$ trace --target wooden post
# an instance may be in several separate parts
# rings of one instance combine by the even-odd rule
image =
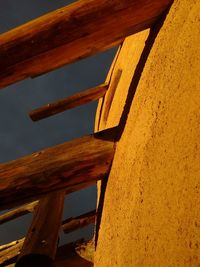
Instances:
[[[52,116],[56,114],[75,107],[97,100],[102,97],[103,97],[106,92],[108,88],[108,84],[103,84],[98,86],[84,91],[55,102],[51,103],[47,105],[34,110],[29,113],[30,118],[34,121],[36,121]]]
[[[68,142],[33,154],[4,164],[0,164],[0,209],[12,207],[28,202],[39,199],[41,196],[56,190],[64,189],[68,193],[73,192],[96,183],[96,181],[105,177],[109,171],[113,157],[115,148],[114,141],[115,128]]]
[[[34,213],[33,220],[28,232],[23,245],[21,253],[17,262],[16,267],[23,267],[27,266],[32,267],[32,266],[43,267],[47,267],[51,266],[56,254],[58,242],[58,238],[61,222],[63,210],[64,203],[65,191],[59,192],[59,191],[51,194],[41,199]]]
[[[57,10],[1,35],[0,38],[0,88],[29,77],[33,77],[49,71],[61,66],[75,61],[117,45],[121,43],[125,37],[149,27],[153,25],[155,22],[166,9],[173,0],[123,0],[119,1],[99,0],[83,0]]]

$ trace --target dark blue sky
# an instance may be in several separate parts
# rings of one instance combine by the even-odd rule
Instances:
[[[93,103],[68,111],[38,122],[33,122],[29,119],[28,114],[32,109],[67,96],[79,91],[86,89],[99,84],[104,81],[116,50],[116,48],[108,51],[64,67],[34,79],[29,79],[19,82],[0,91],[0,161],[1,163],[18,158],[31,153],[93,132],[94,120],[97,103]],[[54,0],[56,1],[42,0],[0,0],[0,33],[7,31],[32,19],[66,5],[75,1]],[[66,197],[64,218],[78,215],[91,210],[95,208],[96,194],[96,189],[93,187],[70,195]],[[0,226],[0,244],[6,243],[24,236],[31,219],[31,215],[27,215],[21,218]],[[90,237],[92,228],[89,227],[83,231],[78,231],[69,235],[61,237],[62,243],[67,242],[85,236]]]

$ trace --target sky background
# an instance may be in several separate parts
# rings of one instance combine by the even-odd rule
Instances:
[[[61,143],[93,132],[95,115],[97,103],[95,102],[65,112],[37,122],[33,122],[29,119],[28,114],[31,110],[53,101],[57,100],[85,89],[98,85],[104,81],[117,48],[105,52],[88,58],[43,75],[34,79],[29,79],[19,82],[0,91],[0,162],[3,163]],[[0,34],[31,20],[56,9],[67,5],[76,1],[52,0],[0,0]],[[76,216],[94,209],[96,205],[96,187],[91,187],[66,196],[63,220],[72,216]],[[32,215],[29,214],[6,224],[0,225],[0,245],[5,243],[21,238],[25,235],[30,224]],[[89,238],[92,236],[93,227],[89,226],[83,230],[80,230],[67,235],[62,235],[60,244],[67,243],[82,237]],[[3,210],[0,214],[5,213]]]

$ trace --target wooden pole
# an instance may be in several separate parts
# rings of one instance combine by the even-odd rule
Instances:
[[[96,183],[97,180],[105,177],[109,171],[114,154],[115,147],[114,142],[115,128],[98,133],[73,140],[57,146],[44,150],[22,158],[0,165],[0,209],[9,208],[35,200],[39,199],[41,196],[56,190],[64,189],[67,194]]]
[[[84,91],[58,101],[51,103],[47,105],[34,110],[28,114],[33,121],[36,121],[52,116],[56,114],[75,107],[85,104],[89,102],[97,100],[102,97],[103,97],[106,92],[108,88],[108,84],[102,84],[98,86]]]
[[[33,77],[49,71],[61,66],[105,50],[121,43],[125,37],[149,27],[153,24],[168,7],[172,0],[123,0],[119,1],[99,0],[81,0],[27,23],[0,36],[0,88],[29,77]]]
[[[4,214],[0,215],[0,224],[2,224],[17,218],[19,217],[33,212],[38,203],[38,201],[34,201],[34,202],[24,205],[14,210],[12,210]]]
[[[82,228],[90,224],[94,224],[95,223],[96,215],[96,210],[94,210],[92,211],[87,213],[79,216],[75,218],[70,218],[64,221],[63,220],[62,226],[62,230],[63,230],[65,234],[69,233],[80,228]]]
[[[58,243],[58,239],[61,222],[63,210],[64,203],[65,191],[61,192],[57,191],[45,197],[40,200],[34,213],[32,223],[29,229],[28,233],[26,237],[18,260],[15,267],[21,267],[25,266],[34,267],[50,267],[52,264],[56,254]]]
[[[67,233],[73,231],[73,229],[81,228],[88,224],[93,223],[95,222],[95,218],[96,212],[95,210],[88,213],[81,215],[78,217],[74,218],[70,218],[62,222],[62,227],[64,232]],[[34,211],[38,203],[38,201],[36,201],[25,205],[1,215],[0,218],[0,224],[2,224],[13,220],[21,216],[25,215]],[[1,250],[3,246],[0,246],[0,252]]]

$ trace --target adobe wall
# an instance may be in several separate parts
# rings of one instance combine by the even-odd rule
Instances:
[[[175,0],[155,40],[145,65],[133,100],[129,108],[127,100],[125,110],[124,108],[126,97],[132,97],[131,91],[137,83],[130,83],[130,75],[134,75],[133,79],[138,79],[138,71],[137,64],[149,33],[148,30],[137,34],[126,39],[127,50],[127,61],[119,60],[114,67],[123,70],[121,78],[106,122],[102,120],[105,110],[100,103],[97,115],[98,129],[108,128],[127,120],[121,137],[116,147],[116,151],[106,190],[94,267],[115,267],[180,266],[200,266],[200,2],[193,0]],[[127,118],[122,114],[126,111]],[[120,116],[124,116],[121,122]],[[98,121],[100,115],[100,124]]]

